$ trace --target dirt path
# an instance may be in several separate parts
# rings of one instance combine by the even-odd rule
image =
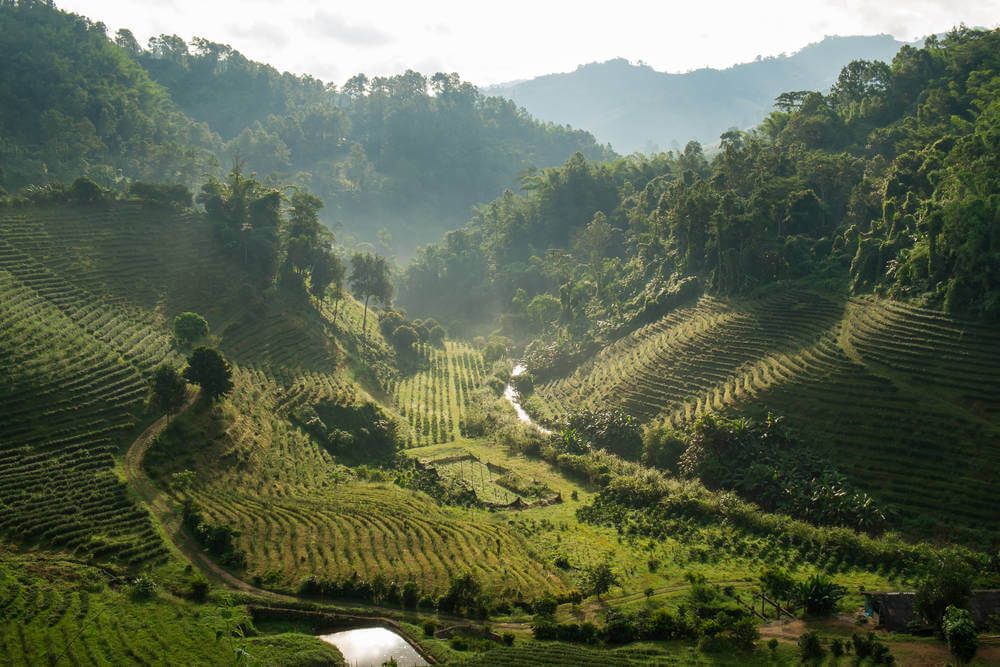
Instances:
[[[253,594],[272,601],[297,602],[297,598],[258,588],[238,578],[217,564],[182,530],[181,519],[174,511],[168,499],[163,496],[142,468],[142,462],[151,445],[172,421],[192,408],[201,396],[199,391],[190,395],[177,413],[165,415],[154,422],[133,441],[124,456],[123,465],[126,480],[139,496],[170,545],[180,554],[201,569],[209,578],[230,588]]]
[[[316,601],[259,588],[239,578],[216,563],[183,529],[181,519],[174,510],[170,501],[157,487],[142,468],[143,459],[153,443],[172,421],[194,407],[200,397],[200,391],[190,395],[178,412],[161,417],[147,427],[130,445],[123,458],[123,468],[127,482],[138,495],[153,519],[169,547],[196,566],[213,582],[228,588],[251,594],[269,603],[290,604],[306,602],[312,604]],[[374,605],[357,605],[358,616],[342,612],[330,613],[343,618],[388,626],[406,639],[431,665],[437,662],[395,619],[381,615],[386,610]],[[467,619],[438,614],[438,619],[468,625]],[[521,624],[525,630],[529,624]]]

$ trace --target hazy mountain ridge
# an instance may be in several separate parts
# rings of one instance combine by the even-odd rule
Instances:
[[[746,129],[760,122],[770,110],[776,95],[789,90],[824,90],[833,83],[843,66],[855,59],[890,61],[903,43],[888,35],[869,36],[827,37],[792,54],[760,59],[721,70],[705,68],[683,73],[663,73],[644,65],[633,65],[623,58],[582,65],[572,72],[546,75],[526,81],[501,84],[483,89],[489,94],[508,97],[540,119],[589,130],[602,142],[610,142],[618,152],[646,151],[682,147],[690,138],[712,144],[723,131],[732,127]]]

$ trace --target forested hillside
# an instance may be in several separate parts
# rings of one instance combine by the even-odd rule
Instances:
[[[791,90],[826,90],[834,83],[841,68],[856,59],[890,62],[902,44],[887,34],[875,36],[827,37],[792,54],[762,58],[720,70],[706,68],[682,73],[661,73],[644,64],[632,64],[623,58],[580,66],[573,72],[545,75],[526,81],[487,87],[485,93],[507,97],[541,119],[585,129],[623,154],[635,151],[655,152],[683,146],[689,139],[713,146],[722,132],[734,128],[744,130],[754,127],[770,113],[776,95]]]
[[[10,191],[28,185],[39,185],[54,181],[68,182],[85,174],[107,185],[118,184],[124,179],[173,181],[191,184],[193,176],[212,168],[214,140],[206,126],[192,122],[132,58],[108,40],[103,26],[82,17],[57,11],[47,2],[0,2],[0,187]]]
[[[395,77],[354,77],[341,89],[309,77],[292,75],[252,61],[225,45],[198,38],[190,46],[177,36],[161,35],[142,48],[127,29],[109,38],[103,25],[54,9],[50,3],[32,0],[0,4],[0,55],[0,148],[3,165],[0,186],[8,190],[86,175],[107,186],[122,187],[132,179],[195,184],[206,174],[220,175],[237,158],[264,178],[310,188],[325,200],[324,222],[341,226],[353,236],[405,254],[463,221],[473,204],[495,197],[527,170],[559,164],[577,150],[596,160],[613,155],[585,132],[539,122],[507,100],[484,96],[456,75],[439,73],[429,78],[412,71]]]
[[[479,208],[470,223],[427,250],[407,270],[401,298],[411,308],[449,319],[475,321],[502,311],[506,320],[559,334],[566,340],[594,339],[633,325],[663,309],[670,290],[694,280],[718,294],[746,294],[767,285],[806,277],[839,293],[881,292],[938,305],[951,312],[990,319],[998,317],[997,129],[1000,118],[997,97],[1000,32],[960,29],[919,49],[904,47],[890,65],[859,60],[844,68],[829,94],[796,92],[779,95],[774,112],[754,131],[723,133],[720,154],[707,162],[699,144],[691,141],[682,152],[596,163],[577,154],[562,167],[524,177],[524,195],[507,194]]]
[[[424,251],[406,272],[401,297],[404,306],[474,330],[489,322],[513,343],[522,345],[531,376],[520,380],[531,411],[557,429],[581,430],[574,416],[618,408],[651,428],[688,429],[711,413],[785,417],[802,444],[832,466],[886,507],[897,529],[992,544],[998,501],[990,485],[995,469],[997,383],[1000,379],[995,328],[1000,305],[1000,184],[999,32],[960,29],[919,49],[904,47],[890,65],[858,60],[844,69],[829,94],[797,92],[779,96],[776,110],[753,132],[726,132],[720,154],[709,162],[694,141],[682,152],[593,164],[580,156],[524,180],[524,195],[509,193],[478,209],[471,223]],[[764,506],[760,481],[735,474],[723,486],[741,488]],[[939,474],[942,460],[949,460],[951,475]]]

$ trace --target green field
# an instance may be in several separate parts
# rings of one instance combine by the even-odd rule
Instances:
[[[442,349],[427,345],[418,345],[418,357],[425,368],[392,383],[391,393],[401,415],[405,417],[412,430],[406,441],[411,447],[448,442],[460,438],[464,414],[472,399],[472,394],[483,383],[484,365],[479,351],[464,343],[446,340]]]
[[[195,665],[235,664],[243,653],[242,664],[259,665],[276,664],[285,660],[316,660],[326,664],[344,664],[336,650],[311,637],[290,634],[256,635],[245,609],[217,600],[198,605],[167,589],[158,589],[148,599],[133,595],[130,579],[120,576],[109,581],[106,573],[55,554],[16,555],[0,547],[0,664],[24,667],[43,664],[68,665],[174,664]],[[246,628],[240,637],[231,634],[240,627]]]
[[[683,603],[689,572],[745,595],[767,566],[784,566],[799,577],[826,570],[851,591],[844,608],[860,606],[857,589],[907,586],[907,573],[889,567],[865,568],[719,524],[679,520],[667,537],[652,539],[581,521],[576,511],[592,502],[599,490],[503,445],[493,432],[480,439],[463,436],[464,417],[484,399],[485,366],[478,350],[458,340],[420,348],[417,372],[393,376],[393,353],[374,325],[361,332],[362,307],[357,301],[290,303],[277,299],[213,306],[211,281],[226,281],[220,290],[241,290],[225,278],[228,260],[197,250],[205,232],[188,218],[124,205],[77,215],[72,210],[44,209],[36,216],[10,211],[1,218],[0,276],[4,387],[0,485],[4,538],[19,547],[64,549],[67,559],[7,555],[14,568],[52,572],[48,580],[8,581],[9,616],[1,637],[14,664],[64,661],[43,646],[68,647],[68,663],[170,660],[198,664],[192,654],[223,620],[216,606],[197,606],[168,590],[141,604],[116,582],[144,567],[158,580],[175,581],[178,554],[164,538],[176,525],[157,526],[124,485],[118,457],[154,414],[146,405],[150,372],[162,361],[182,363],[168,328],[176,309],[211,312],[212,338],[234,363],[234,392],[213,406],[197,403],[152,444],[144,464],[158,488],[157,510],[177,513],[184,498],[194,499],[209,522],[235,529],[248,566],[234,574],[267,589],[294,593],[305,579],[415,581],[424,594],[441,594],[456,573],[470,571],[496,599],[529,600],[579,589],[587,569],[609,560],[621,580],[603,599],[559,606],[559,620],[600,622],[604,608]],[[889,426],[876,427],[876,418],[921,420],[922,429],[898,429],[906,444],[953,457],[995,427],[995,336],[990,332],[899,303],[858,299],[845,302],[805,290],[742,302],[705,298],[609,347],[571,377],[539,387],[528,406],[552,418],[573,407],[617,403],[646,420],[683,424],[707,410],[775,409],[823,427],[815,441],[831,448],[844,468],[916,513],[922,501],[947,507],[950,492],[968,521],[992,518],[990,485],[940,473],[932,459],[908,467],[923,475],[888,483],[905,450],[888,447]],[[346,404],[375,400],[401,425],[406,453],[448,481],[461,481],[486,506],[557,501],[528,509],[477,509],[442,505],[429,495],[392,484],[392,472],[346,466],[293,421],[300,410],[324,401]],[[452,650],[448,659],[476,664],[617,663],[688,664],[704,656],[683,646],[618,649],[612,653],[560,644],[521,644],[472,656]],[[321,650],[298,634],[240,638],[250,655],[277,656]],[[97,575],[93,594],[76,584],[91,563],[117,562],[116,580]],[[214,644],[204,661],[218,663],[233,647]],[[930,485],[921,498],[906,499],[906,482]],[[163,235],[163,245],[154,250],[141,242],[144,234]],[[914,384],[933,382],[934,397],[918,397]],[[527,616],[514,614],[508,620],[525,633]],[[915,400],[925,407],[918,416],[903,412]],[[153,637],[156,624],[171,625],[166,636]],[[838,396],[866,395],[864,402],[837,401]],[[242,607],[226,607],[230,619],[246,614]],[[74,242],[84,250],[62,260]],[[172,253],[184,270],[172,270]],[[841,415],[853,421],[837,430]]]
[[[1000,334],[992,329],[893,301],[859,298],[847,301],[808,291],[788,290],[754,300],[724,301],[708,297],[678,310],[608,347],[571,375],[539,386],[528,407],[544,418],[552,419],[573,409],[617,404],[645,422],[665,421],[681,427],[707,411],[740,412],[774,411],[873,494],[897,508],[905,525],[919,533],[945,536],[961,526],[967,536],[994,533],[1000,519],[1000,496],[993,481],[1000,466],[1000,452],[990,445],[1000,438],[996,388],[1000,382]]]

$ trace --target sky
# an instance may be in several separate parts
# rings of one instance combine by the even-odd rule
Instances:
[[[433,0],[341,2],[326,0],[56,0],[57,6],[105,23],[110,33],[127,26],[144,45],[150,36],[168,33],[189,39],[196,36],[231,45],[248,57],[294,73],[307,74],[339,85],[354,74],[389,75],[412,69],[428,74],[439,71],[458,72],[462,78],[481,86],[576,69],[577,65],[620,57],[664,71],[681,72],[702,67],[723,67],[768,56],[793,52],[828,35],[864,35],[888,33],[906,42],[959,25],[995,27],[1000,23],[1000,0],[760,0],[753,2],[742,0],[623,0],[595,2],[588,0]]]

